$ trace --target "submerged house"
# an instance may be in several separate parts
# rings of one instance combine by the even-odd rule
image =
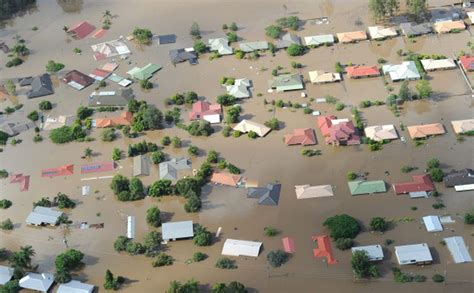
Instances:
[[[443,231],[443,226],[442,228],[441,222],[438,216],[437,216],[429,215],[431,216],[426,216],[422,218],[423,224],[424,222],[425,227],[428,232],[439,232]]]
[[[134,157],[133,160],[133,176],[146,176],[150,175],[150,161],[149,157],[145,154],[146,155],[139,155]]]
[[[45,74],[30,79],[31,83],[27,84],[23,83],[19,85],[31,85],[31,90],[27,92],[27,98],[31,99],[32,98],[41,97],[54,94],[54,91],[51,79],[49,74],[45,73]]]
[[[387,191],[386,185],[384,181],[383,180],[379,180],[369,181],[357,180],[359,181],[352,181],[348,182],[348,184],[351,195],[371,194],[378,193],[383,193]]]
[[[417,265],[432,264],[433,260],[429,247],[425,242],[421,244],[417,244],[398,246],[394,246],[395,254],[400,265],[417,264]]]
[[[462,66],[465,71],[474,71],[474,57],[469,56],[465,55],[459,58],[459,62],[460,62]]]
[[[339,73],[335,73],[327,72],[320,70],[315,70],[317,71],[312,71],[308,72],[310,79],[311,83],[315,84],[330,83],[341,81],[341,74]]]
[[[412,22],[407,22],[405,23],[401,23],[400,26],[402,32],[405,36],[410,37],[418,36],[426,34],[429,34],[433,32],[433,29],[431,23],[423,23],[419,24]]]
[[[89,96],[88,107],[98,107],[109,106],[124,107],[128,105],[129,101],[134,99],[133,89],[120,89],[116,91],[101,91],[97,92],[95,91]]]
[[[453,171],[445,176],[444,179],[443,178],[446,187],[454,187],[456,191],[465,191],[474,190],[474,170],[466,168],[466,169],[461,170],[457,171]]]
[[[453,129],[456,134],[463,134],[467,133],[474,132],[474,119],[467,119],[465,120],[461,120],[451,121],[451,124]]]
[[[268,88],[273,90],[273,89],[277,91],[277,92],[281,92],[295,90],[302,90],[304,87],[303,81],[300,75],[298,74],[283,74],[273,78],[273,79],[268,82]]]
[[[331,185],[320,185],[316,186],[306,185],[295,185],[295,191],[297,199],[305,199],[314,198],[327,197],[334,196],[333,190]]]
[[[336,119],[336,116],[332,115],[326,116],[321,116],[317,118],[317,123],[325,139],[326,144],[339,145],[360,145],[360,138],[353,123],[347,119]]]
[[[405,61],[400,64],[393,65],[391,64],[383,65],[382,68],[384,75],[389,75],[392,81],[414,80],[422,78],[418,70],[414,61]]]
[[[198,60],[197,54],[193,51],[195,50],[189,50],[182,48],[180,49],[174,49],[169,51],[169,55],[170,59],[173,64],[176,64],[188,61],[190,65],[194,65],[198,63],[197,58]]]
[[[357,65],[355,66],[350,66],[345,68],[345,71],[349,77],[350,78],[355,78],[353,79],[368,77],[375,77],[380,76],[380,70],[376,67],[378,66],[367,66]]]
[[[337,38],[340,43],[353,43],[365,40],[367,40],[367,36],[366,32],[362,31],[354,31],[350,32],[336,33]]]
[[[413,175],[412,177],[412,181],[410,182],[396,183],[393,184],[393,188],[396,194],[405,194],[409,193],[430,192],[435,190],[434,185],[430,177],[431,176],[424,174],[426,175]]]
[[[130,50],[129,49],[125,43],[119,40],[111,40],[113,41],[104,42],[99,44],[93,45],[91,47],[94,53],[94,59],[97,61],[118,56],[130,54]]]
[[[294,34],[289,33],[285,33],[280,39],[276,41],[276,43],[275,47],[278,49],[282,49],[287,48],[291,45],[294,44],[301,45],[301,41],[300,37]]]
[[[73,70],[69,72],[63,77],[63,81],[69,85],[70,86],[78,90],[82,90],[82,89],[91,85],[94,83],[95,79],[76,70]]]
[[[179,173],[187,170],[191,170],[191,162],[186,158],[174,158],[168,161],[162,162],[159,165],[159,173],[160,179],[176,180],[179,176],[181,174]]]
[[[60,284],[56,292],[57,293],[93,293],[95,288],[95,286],[90,284],[87,284],[76,280],[72,280],[66,283]]]
[[[46,292],[50,289],[54,282],[54,278],[53,274],[47,273],[43,273],[39,274],[37,273],[33,273],[29,272],[31,273],[27,273],[24,277],[19,280],[19,286],[24,289],[28,289],[30,290],[42,292]]]
[[[208,40],[209,50],[212,52],[216,52],[220,55],[229,55],[233,54],[233,48],[229,46],[229,41],[227,37],[222,37],[224,38],[218,38],[210,39]]]
[[[253,85],[252,84],[251,80],[244,78],[240,78],[242,79],[235,79],[234,84],[230,85],[224,85],[228,94],[232,95],[236,98],[238,99],[249,98],[251,95],[249,88]]]
[[[286,145],[301,145],[305,146],[309,145],[313,145],[317,144],[317,142],[315,134],[313,129],[311,128],[298,128],[300,129],[295,129],[294,128],[293,133],[287,134],[284,137],[284,141]]]
[[[335,41],[334,36],[335,35],[330,34],[327,34],[323,35],[319,35],[304,37],[305,43],[308,46],[313,46],[330,45],[334,44]]]
[[[370,262],[377,261],[382,261],[384,257],[383,249],[382,249],[381,245],[375,245],[362,246],[352,247],[351,250],[353,255],[356,251],[362,251],[366,252]]]
[[[262,124],[257,123],[249,120],[244,119],[235,126],[234,126],[233,130],[235,131],[239,131],[242,133],[247,133],[251,131],[255,132],[259,137],[263,137],[268,133],[272,130],[271,129]]]
[[[258,204],[263,205],[269,205],[274,206],[278,205],[279,201],[280,194],[281,188],[281,184],[268,184],[264,187],[256,187],[248,188],[247,191],[247,197],[250,198],[254,198],[258,199]]]
[[[444,126],[440,123],[434,123],[432,124],[417,125],[409,126],[408,125],[407,129],[411,138],[414,139],[419,139],[426,138],[432,136],[444,134],[445,132]]]
[[[4,285],[11,280],[14,274],[14,269],[10,267],[0,265],[0,285]]]
[[[165,241],[173,241],[181,239],[188,239],[194,237],[193,221],[179,221],[177,222],[171,222],[163,223],[162,226],[162,239]]]
[[[226,172],[213,172],[213,173],[210,179],[210,182],[214,184],[236,187],[241,184],[242,175],[233,174]]]
[[[43,130],[51,130],[59,128],[63,126],[71,126],[74,122],[76,120],[76,116],[72,115],[61,115],[57,117],[50,117],[46,118],[44,123],[43,126]]]
[[[366,127],[364,130],[366,137],[367,137],[372,140],[377,141],[391,140],[398,139],[398,135],[394,125],[376,125],[374,126]]]
[[[472,262],[472,259],[467,247],[462,236],[455,236],[453,237],[448,237],[443,239],[446,244],[446,245],[452,256],[454,263],[463,263]]]
[[[246,53],[249,53],[254,51],[263,50],[267,50],[269,47],[268,42],[264,41],[257,41],[255,42],[247,42],[241,43],[239,44],[240,50]]]
[[[120,114],[120,115],[116,117],[106,118],[98,118],[94,120],[95,127],[98,128],[114,127],[119,126],[123,126],[130,125],[133,119],[133,115],[131,112],[125,111],[121,113]]]
[[[141,68],[137,67],[132,68],[132,69],[127,72],[131,77],[132,78],[138,80],[147,80],[151,78],[155,72],[159,71],[161,68],[161,66],[156,64],[150,63],[145,66]]]
[[[433,25],[434,29],[438,34],[445,33],[449,33],[464,30],[466,29],[464,22],[461,20],[445,20],[447,21],[443,21],[435,22]]]
[[[221,255],[238,256],[258,257],[262,244],[262,242],[249,241],[243,240],[229,239],[225,240]]]
[[[58,211],[48,207],[36,206],[26,219],[26,223],[30,225],[39,226],[47,225],[54,226],[58,224],[59,219],[63,214],[63,212]]]
[[[372,26],[368,27],[369,34],[372,40],[381,40],[398,36],[398,33],[396,29],[391,27],[375,26]]]
[[[76,24],[67,30],[67,34],[71,35],[73,38],[78,39],[82,39],[86,37],[88,35],[95,30],[95,26],[92,25],[86,21],[82,21],[82,22]]]
[[[454,59],[450,58],[446,58],[444,59],[424,59],[420,60],[424,69],[427,71],[445,70],[454,69],[457,67],[455,62]]]
[[[205,101],[196,101],[192,106],[192,110],[188,114],[189,120],[203,120],[207,121],[212,124],[213,123],[219,123],[221,119],[222,109],[220,104],[211,104]]]

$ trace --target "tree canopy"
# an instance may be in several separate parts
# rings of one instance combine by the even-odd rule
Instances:
[[[326,219],[323,223],[323,225],[329,228],[330,232],[330,236],[335,240],[342,238],[347,238],[354,239],[360,231],[360,227],[356,219],[346,214],[340,214],[342,215],[337,215]]]

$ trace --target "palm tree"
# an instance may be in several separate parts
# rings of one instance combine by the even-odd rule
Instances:
[[[65,33],[66,32],[69,30],[69,27],[65,25],[65,27],[64,25],[62,29]]]
[[[112,16],[110,11],[109,10],[105,10],[107,11],[103,12],[103,16],[104,18],[108,18]]]
[[[13,253],[9,260],[10,264],[15,268],[21,270],[25,269],[26,268],[31,268],[31,258],[36,254],[34,248],[33,250],[32,246],[27,245],[27,246],[22,247],[21,246],[20,251],[16,252]]]
[[[87,147],[84,151],[84,157],[88,158],[92,157],[93,153],[93,150],[88,147],[88,149]]]

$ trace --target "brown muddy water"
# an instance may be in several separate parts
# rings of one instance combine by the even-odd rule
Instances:
[[[452,120],[473,118],[472,98],[459,70],[445,71],[428,74],[435,94],[433,99],[408,103],[402,107],[400,117],[396,117],[384,106],[363,109],[362,115],[366,125],[395,124],[408,143],[393,141],[378,152],[369,152],[366,146],[336,148],[324,145],[321,133],[316,129],[322,156],[307,158],[300,155],[301,147],[288,147],[283,144],[283,135],[299,127],[316,127],[315,118],[299,110],[281,109],[270,112],[272,106],[264,106],[263,99],[309,103],[310,99],[329,94],[350,106],[357,106],[361,100],[384,100],[389,93],[383,79],[347,80],[337,84],[319,86],[306,84],[307,98],[301,98],[299,92],[279,94],[265,92],[272,69],[279,65],[292,72],[290,61],[297,61],[305,66],[299,70],[307,80],[307,71],[319,69],[333,71],[335,62],[375,65],[380,57],[394,63],[402,61],[396,52],[400,49],[423,53],[452,55],[467,48],[466,43],[472,39],[470,31],[452,35],[420,37],[413,43],[400,37],[383,42],[366,42],[315,49],[302,57],[291,58],[283,51],[273,57],[267,54],[256,61],[242,60],[229,56],[210,61],[205,55],[196,66],[181,63],[175,67],[169,65],[168,50],[193,45],[187,31],[194,20],[200,24],[204,39],[222,36],[221,24],[236,21],[240,28],[237,35],[247,41],[264,39],[264,28],[285,13],[307,20],[299,36],[362,29],[373,23],[368,14],[365,1],[275,1],[271,0],[249,1],[147,1],[39,1],[35,9],[6,23],[0,30],[0,38],[10,42],[16,33],[24,38],[32,52],[25,64],[16,68],[4,69],[5,56],[1,57],[0,80],[39,74],[50,59],[66,64],[66,69],[76,69],[86,73],[106,62],[94,62],[89,45],[100,42],[90,37],[77,41],[66,38],[62,27],[85,19],[98,27],[102,12],[108,9],[115,15],[112,26],[101,41],[128,35],[135,26],[147,27],[157,34],[175,33],[178,37],[177,44],[137,48],[131,43],[132,57],[122,62],[116,73],[123,76],[134,65],[142,66],[151,61],[166,66],[152,78],[155,88],[147,93],[132,85],[137,97],[164,109],[163,99],[175,93],[193,90],[210,101],[224,92],[218,82],[221,76],[247,77],[254,82],[253,98],[242,102],[245,118],[263,122],[274,116],[283,122],[283,128],[259,139],[225,138],[219,133],[203,138],[192,137],[177,128],[169,128],[135,139],[120,139],[112,143],[94,142],[57,146],[48,141],[32,143],[33,131],[18,135],[24,141],[16,146],[6,146],[0,156],[0,166],[11,172],[32,175],[29,192],[19,192],[19,186],[0,181],[0,197],[13,200],[13,207],[0,212],[0,219],[11,218],[16,225],[12,232],[0,232],[0,246],[13,250],[23,245],[32,244],[38,254],[34,259],[41,271],[54,272],[54,257],[65,249],[62,241],[65,233],[71,247],[86,253],[84,269],[74,274],[74,278],[102,287],[106,268],[129,279],[123,292],[163,292],[171,281],[195,278],[205,285],[236,280],[259,292],[382,292],[473,292],[473,264],[453,264],[448,250],[439,243],[446,236],[462,235],[468,246],[473,247],[472,227],[463,225],[462,214],[474,205],[472,192],[457,193],[436,183],[446,209],[433,210],[434,198],[414,200],[388,192],[382,195],[351,197],[345,177],[349,170],[368,173],[367,179],[383,179],[390,183],[409,179],[409,174],[402,174],[399,169],[405,165],[417,166],[421,172],[429,158],[438,157],[445,171],[473,166],[473,138],[458,143],[449,123]],[[204,150],[216,149],[222,157],[242,168],[244,176],[258,180],[261,185],[277,181],[283,183],[279,207],[258,206],[254,200],[246,199],[244,190],[206,185],[203,196],[203,210],[197,214],[185,214],[182,200],[173,196],[159,200],[149,198],[135,203],[123,203],[116,200],[108,187],[110,179],[83,181],[79,172],[79,165],[86,162],[110,160],[113,146],[126,150],[128,144],[146,139],[157,143],[165,135],[176,135]],[[354,240],[361,245],[383,243],[385,239],[394,239],[396,245],[427,242],[435,258],[434,265],[422,267],[403,267],[404,271],[427,275],[429,282],[400,285],[394,282],[389,268],[397,266],[392,247],[385,247],[386,259],[380,264],[382,278],[371,282],[353,283],[350,265],[350,252],[334,250],[339,264],[329,267],[319,259],[313,259],[311,236],[328,232],[321,225],[326,217],[346,212],[361,221],[365,230]],[[224,231],[211,247],[197,248],[189,241],[170,243],[165,250],[176,259],[174,266],[152,269],[151,259],[140,256],[130,256],[113,252],[113,240],[126,233],[126,215],[136,215],[137,242],[150,230],[144,219],[146,208],[158,204],[165,221],[192,220],[207,227],[214,232],[221,226]],[[26,227],[24,221],[34,202],[44,196],[53,196],[62,191],[78,202],[77,208],[67,213],[74,222],[105,223],[105,229],[71,230]],[[238,270],[225,271],[213,268],[226,238],[264,241],[263,251],[257,259],[237,258]],[[74,114],[79,105],[85,105],[92,87],[79,92],[56,81],[56,95],[45,98],[56,104],[50,115]],[[280,237],[268,238],[262,234],[265,226],[273,226],[295,239],[297,251],[287,264],[277,269],[270,268],[265,258],[268,252],[281,247]],[[446,135],[429,139],[424,146],[415,147],[405,131],[400,131],[399,125],[442,122],[448,130]],[[331,198],[297,200],[292,186],[301,184],[332,184],[336,195]],[[428,234],[420,223],[420,217],[430,215],[450,214],[456,221],[440,233]],[[76,164],[76,175],[43,180],[39,175],[42,168],[58,166],[67,163]],[[395,221],[395,226],[383,235],[371,234],[366,227],[373,216],[382,216]],[[42,98],[27,101],[21,94],[17,100],[25,106],[7,119],[19,120],[35,109]],[[313,104],[312,109],[343,118],[350,117],[350,107],[336,113],[332,105]],[[185,261],[196,251],[206,252],[210,257],[201,263],[186,265]],[[131,176],[132,159],[120,160],[116,173]],[[447,283],[441,285],[430,282],[434,273],[447,274]],[[170,156],[186,156],[186,147],[176,151],[167,146],[164,150]],[[89,160],[80,159],[86,146],[92,148],[96,154]],[[312,18],[329,16],[330,25],[316,25]],[[155,168],[143,183],[150,184],[159,177]],[[81,186],[91,185],[91,195],[81,196]],[[196,168],[204,161],[205,153],[192,160]],[[413,217],[412,223],[396,222],[403,217]],[[443,5],[448,1],[430,1],[430,6]],[[82,56],[72,54],[75,47],[82,49]],[[12,105],[12,100],[0,104],[1,109]],[[388,83],[397,93],[399,84]],[[37,25],[38,31],[30,30]]]

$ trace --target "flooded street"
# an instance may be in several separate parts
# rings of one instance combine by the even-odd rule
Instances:
[[[175,93],[194,91],[211,103],[226,90],[218,82],[222,76],[251,79],[253,83],[252,98],[241,101],[243,118],[262,123],[274,117],[283,122],[282,128],[258,139],[223,137],[220,131],[208,137],[195,137],[176,127],[170,127],[133,139],[119,137],[115,142],[101,142],[99,129],[93,131],[94,142],[54,145],[43,130],[44,142],[33,143],[34,130],[20,133],[21,144],[7,145],[0,154],[0,169],[31,176],[29,191],[20,193],[19,184],[10,184],[7,179],[0,180],[0,199],[6,198],[14,202],[11,208],[0,211],[0,221],[10,217],[16,227],[11,231],[0,231],[0,246],[12,250],[31,244],[37,252],[32,262],[39,265],[38,271],[54,272],[54,257],[66,249],[62,239],[67,238],[70,247],[81,250],[85,255],[83,269],[73,274],[73,278],[95,285],[103,292],[104,275],[107,269],[128,279],[122,292],[164,292],[172,280],[185,281],[194,277],[206,292],[217,282],[239,281],[257,292],[397,292],[474,292],[474,263],[454,264],[447,248],[440,243],[444,237],[463,236],[473,256],[474,228],[463,223],[463,214],[474,206],[473,191],[456,192],[440,183],[435,184],[446,207],[440,210],[433,209],[436,198],[410,199],[409,195],[395,195],[392,188],[385,194],[351,196],[346,179],[347,172],[367,173],[367,180],[384,180],[389,184],[410,180],[412,174],[421,174],[430,158],[439,158],[444,172],[474,167],[474,137],[468,137],[461,143],[456,138],[449,121],[474,118],[474,111],[471,93],[459,68],[427,74],[434,92],[431,99],[404,103],[397,118],[386,105],[360,109],[365,125],[393,124],[408,143],[396,140],[384,145],[382,151],[370,152],[367,145],[340,147],[326,146],[315,116],[303,114],[303,109],[275,108],[263,101],[279,100],[311,104],[311,109],[342,118],[351,118],[351,106],[357,107],[362,100],[386,100],[391,86],[396,94],[401,83],[384,82],[381,77],[352,80],[345,75],[343,82],[324,85],[305,84],[306,99],[299,92],[267,93],[267,83],[274,68],[282,65],[283,71],[300,73],[308,81],[308,71],[319,70],[334,71],[335,63],[375,65],[380,57],[396,65],[404,59],[396,54],[399,49],[425,54],[442,54],[451,59],[462,50],[468,51],[472,29],[457,34],[422,36],[409,43],[403,36],[380,42],[365,42],[317,48],[300,57],[289,57],[285,51],[277,52],[274,58],[269,51],[256,60],[239,60],[233,56],[225,56],[211,61],[208,54],[200,58],[198,66],[182,63],[175,67],[170,64],[168,50],[193,46],[188,29],[194,21],[200,24],[203,40],[224,36],[221,24],[236,21],[239,27],[237,35],[245,41],[265,40],[264,28],[286,14],[297,16],[306,23],[297,34],[301,37],[319,34],[365,29],[374,23],[367,10],[366,1],[345,0],[293,1],[267,0],[252,1],[204,0],[197,4],[193,1],[151,0],[124,1],[114,0],[97,1],[39,0],[34,8],[23,16],[7,21],[0,29],[0,39],[13,44],[12,38],[17,34],[24,38],[31,53],[24,65],[10,68],[4,66],[6,56],[1,52],[0,80],[43,74],[48,60],[64,63],[66,67],[62,73],[75,69],[87,74],[107,61],[94,61],[90,45],[129,35],[135,27],[147,27],[155,34],[177,34],[176,44],[139,47],[132,42],[126,42],[133,53],[128,60],[117,60],[119,66],[115,73],[125,78],[127,70],[153,62],[164,67],[149,80],[154,84],[153,90],[143,91],[136,82],[132,86],[137,100],[144,100],[166,111],[164,100]],[[146,140],[159,144],[164,135],[181,137],[185,145],[178,151],[167,145],[162,151],[171,157],[187,157],[187,146],[192,144],[205,151],[216,150],[220,156],[241,169],[244,177],[257,180],[260,186],[277,181],[282,184],[279,206],[259,206],[256,200],[246,198],[245,189],[208,185],[203,189],[201,213],[186,214],[183,207],[185,200],[179,197],[148,198],[135,202],[119,202],[109,188],[111,179],[80,180],[89,177],[119,174],[132,177],[133,159],[124,157],[113,172],[80,175],[80,164],[110,161],[113,147],[119,148],[126,153],[128,145]],[[113,243],[118,236],[125,235],[128,214],[136,217],[136,240],[140,242],[145,234],[153,229],[145,221],[146,209],[157,204],[163,215],[163,222],[189,220],[202,224],[214,233],[222,226],[221,236],[209,247],[195,247],[190,240],[170,242],[164,250],[176,260],[172,266],[153,268],[151,258],[121,254],[114,251]],[[338,264],[331,266],[312,255],[313,243],[310,236],[329,233],[322,225],[326,217],[346,213],[360,221],[364,229],[355,240],[356,245],[382,244],[386,257],[379,266],[383,277],[369,282],[354,282],[350,262],[351,251],[333,250]],[[53,197],[61,191],[77,202],[77,208],[66,212],[72,222],[104,223],[104,229],[31,228],[24,221],[33,208],[32,203],[46,196]],[[0,103],[0,110],[21,102],[24,108],[6,117],[20,122],[45,99],[54,104],[49,116],[74,115],[79,105],[86,105],[94,85],[79,92],[53,77],[55,95],[28,100],[23,96]],[[427,267],[405,266],[401,270],[426,275],[427,283],[394,283],[391,267],[399,267],[392,246],[428,242],[435,262]],[[226,238],[262,241],[264,246],[257,259],[238,257],[236,270],[222,270],[214,267]],[[107,8],[114,16],[110,30],[99,40],[90,37],[80,40],[69,39],[62,29],[85,19],[99,28],[102,14]],[[310,148],[321,150],[322,156],[306,157],[301,155],[301,146],[285,146],[282,136],[304,126],[316,129],[318,145]],[[400,125],[442,123],[448,133],[427,140],[425,145],[416,147],[406,131],[401,130]],[[283,267],[275,269],[269,266],[266,256],[269,251],[282,248],[281,237],[294,237],[297,251]],[[334,197],[297,200],[294,185],[333,185]],[[444,232],[428,233],[420,220],[425,215],[446,215],[453,217],[456,223],[446,224]],[[41,169],[65,165],[75,164],[75,174],[67,177],[41,178]],[[393,220],[393,227],[382,235],[369,232],[370,219],[377,216]],[[336,112],[332,104],[317,104],[310,99],[332,95],[347,106],[344,110]],[[190,264],[184,263],[197,251],[209,254],[207,261]],[[151,175],[141,178],[146,187],[160,178],[157,167],[153,165]],[[264,236],[263,230],[267,225],[281,230],[281,234],[272,238]],[[207,158],[203,150],[200,155],[192,159],[192,167],[197,169]],[[436,273],[447,276],[444,284],[433,283],[430,278]],[[404,174],[399,169],[406,165],[419,167],[414,173]],[[81,159],[87,146],[95,152],[91,159]],[[314,18],[329,17],[330,24],[316,24]],[[90,195],[81,196],[81,187],[90,185]],[[291,69],[290,61],[302,63],[303,69]],[[431,5],[443,5],[448,1],[429,1]],[[390,247],[383,245],[386,239],[396,240]],[[107,90],[118,89],[116,84],[108,82]],[[81,48],[82,55],[73,54],[73,48]],[[182,111],[181,118],[187,123],[187,111]],[[414,219],[409,222],[399,221],[407,217]],[[416,80],[409,87],[415,92]],[[214,128],[222,130],[223,122]]]

